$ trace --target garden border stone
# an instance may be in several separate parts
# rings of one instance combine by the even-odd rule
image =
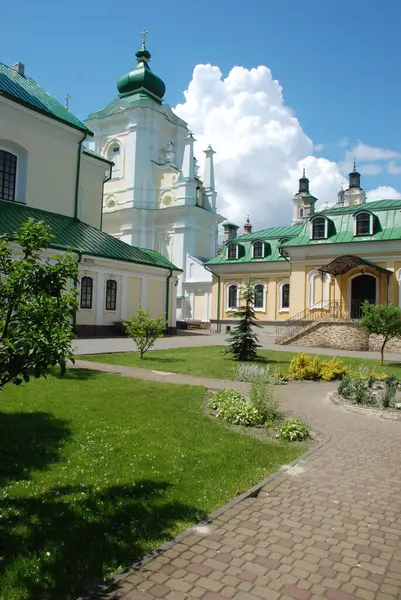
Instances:
[[[396,421],[401,421],[401,410],[389,409],[384,410],[379,408],[371,407],[364,405],[356,405],[348,402],[339,395],[338,392],[333,392],[335,393],[330,394],[330,398],[331,402],[344,409],[355,413]]]

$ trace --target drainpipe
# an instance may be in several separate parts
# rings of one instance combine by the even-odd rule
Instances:
[[[102,195],[101,206],[100,225],[100,230],[102,230],[103,222],[103,207],[104,189],[105,183],[111,180],[112,174],[112,165],[109,165],[109,173],[108,177],[105,178],[102,185]]]
[[[220,315],[221,297],[221,279],[220,275],[217,274],[212,271],[205,265],[204,264],[204,268],[212,274],[212,276],[213,276],[217,277],[218,281],[218,289],[217,306],[216,327],[217,333],[221,333]]]
[[[165,309],[167,325],[167,329],[169,326],[169,322],[168,324],[169,318],[169,287],[171,278],[173,274],[173,269],[169,267],[169,275],[167,276],[166,283],[166,294]]]
[[[83,137],[80,141],[78,145],[77,167],[76,174],[75,197],[74,218],[77,219],[78,211],[79,186],[80,176],[80,170],[82,151],[82,145],[85,140],[86,140],[87,134],[86,132]]]

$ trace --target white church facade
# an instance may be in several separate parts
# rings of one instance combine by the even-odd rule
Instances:
[[[111,179],[104,185],[103,210],[103,230],[115,237],[134,246],[157,250],[182,270],[177,287],[177,321],[209,322],[211,317],[212,274],[204,267],[204,263],[216,255],[218,225],[224,220],[217,212],[213,157],[215,151],[209,146],[205,151],[204,171],[201,179],[194,151],[194,139],[186,123],[175,114],[168,105],[162,102],[165,91],[165,83],[152,72],[149,66],[150,54],[143,39],[142,46],[136,54],[137,64],[133,70],[119,78],[117,84],[119,96],[105,107],[90,114],[85,124],[95,133],[89,144],[89,148],[114,163]]]

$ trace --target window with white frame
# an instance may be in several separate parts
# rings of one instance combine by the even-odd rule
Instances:
[[[254,285],[254,306],[255,310],[261,310],[261,311],[265,310],[265,293],[266,289],[265,284],[261,283],[258,283]]]
[[[112,143],[108,150],[108,160],[113,161],[112,174],[112,179],[121,177],[121,146],[117,143]]]
[[[93,281],[92,277],[84,276],[81,280],[80,309],[92,309],[93,295]]]
[[[227,259],[230,260],[237,259],[238,257],[238,248],[237,244],[232,244],[232,243],[227,245]]]
[[[109,279],[106,283],[106,301],[105,306],[106,310],[114,311],[116,310],[117,296],[117,281]]]
[[[227,299],[226,303],[228,309],[235,309],[238,307],[239,301],[239,286],[237,283],[233,283],[227,286]]]
[[[259,258],[263,258],[264,256],[264,243],[261,241],[255,241],[253,244],[253,258],[257,259]]]
[[[290,294],[290,286],[289,282],[284,280],[284,281],[280,282],[278,290],[279,294],[279,311],[282,312],[288,312],[289,310]]]
[[[373,217],[371,213],[365,212],[361,212],[355,216],[355,236],[362,235],[371,235],[373,232]]]
[[[14,201],[15,198],[17,175],[17,156],[4,150],[0,150],[0,199]]]
[[[304,208],[302,207],[300,208],[299,209],[299,217],[302,218],[303,218],[304,214]]]
[[[327,238],[327,221],[328,220],[323,217],[317,217],[312,220],[311,228],[312,226],[312,239],[316,240],[317,239],[323,239]]]
[[[329,309],[330,287],[330,277],[327,273],[323,274],[317,270],[313,270],[308,275],[308,308],[322,308],[327,310]]]
[[[28,161],[28,153],[26,149],[18,144],[10,140],[0,138],[0,199],[24,203],[26,200],[27,175]]]

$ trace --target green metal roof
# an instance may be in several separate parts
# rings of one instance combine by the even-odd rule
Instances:
[[[271,228],[235,238],[229,243],[237,243],[240,247],[239,259],[227,259],[226,245],[220,254],[206,263],[208,265],[234,264],[243,263],[262,263],[278,261],[284,261],[285,259],[279,252],[280,241],[284,238],[290,238],[298,235],[304,226],[300,225],[294,225],[290,226],[284,226]],[[253,258],[253,246],[252,241],[259,240],[265,242],[266,257],[261,258]]]
[[[89,225],[71,217],[37,209],[22,204],[0,200],[0,234],[5,235],[12,239],[15,233],[25,221],[31,218],[44,222],[54,236],[50,246],[55,249],[68,250],[82,254],[127,262],[165,268],[171,268],[180,272],[169,260],[156,251],[131,246]]]
[[[94,134],[77,118],[59,102],[38,84],[34,79],[20,74],[12,68],[0,62],[0,94],[29,108],[35,111],[57,120],[89,134],[89,136]]]
[[[314,215],[325,216],[329,220],[328,237],[325,239],[314,240],[310,238],[309,220],[306,220],[299,235],[283,245],[287,247],[321,245],[345,243],[355,243],[376,241],[401,240],[401,199],[384,199],[378,201],[366,203],[362,205],[354,205],[328,208]],[[374,231],[372,235],[354,235],[354,217],[355,213],[364,209],[374,215]]]
[[[105,158],[86,147],[84,147],[83,150],[83,154],[85,154],[91,157],[108,164],[109,165],[113,165],[114,163]]]

